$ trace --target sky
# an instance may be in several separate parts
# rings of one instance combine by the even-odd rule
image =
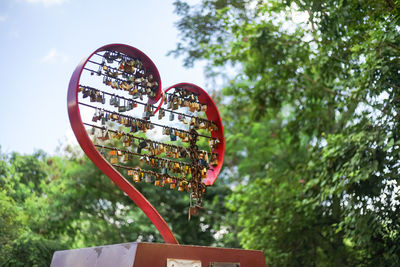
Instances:
[[[182,59],[165,55],[174,48],[179,40],[178,32],[174,24],[179,19],[173,12],[174,8],[172,0],[133,0],[127,1],[83,0],[0,0],[0,70],[0,111],[1,117],[0,144],[2,153],[18,152],[22,154],[29,154],[41,149],[50,154],[56,153],[57,147],[76,141],[69,123],[67,111],[67,87],[73,71],[81,60],[103,45],[114,43],[126,44],[137,48],[150,57],[157,67],[161,77],[163,89],[182,81],[193,83],[210,92],[212,88],[206,88],[202,65],[197,65],[191,69],[185,69],[182,65]]]

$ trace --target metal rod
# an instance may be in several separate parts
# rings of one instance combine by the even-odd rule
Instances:
[[[123,153],[129,154],[137,156],[146,156],[150,158],[152,158],[158,161],[164,161],[181,164],[184,165],[191,167],[195,164],[190,164],[183,162],[173,160],[165,158],[155,156],[146,154],[142,154],[134,152],[128,151],[129,150],[120,149],[115,147],[111,147],[102,145],[94,144],[97,147],[104,149],[119,151],[120,151]],[[197,165],[199,165],[198,163]]]
[[[142,102],[135,99],[131,99],[115,94],[104,91],[101,90],[96,88],[80,84],[79,87],[85,88],[94,91],[99,91],[97,92],[102,93],[110,96],[114,96],[127,101],[132,101],[138,104],[144,105],[145,106],[149,104]],[[152,107],[156,107],[157,106],[151,105]]]
[[[120,81],[122,82],[126,82],[128,83],[131,82],[117,77],[113,77],[105,74],[100,71],[100,74],[111,79],[115,79]],[[90,69],[86,67],[83,68],[83,69],[94,73],[98,73],[98,71]],[[143,89],[147,88],[143,86],[138,84],[136,84],[134,85],[139,87],[139,86]]]
[[[136,136],[128,133],[123,133],[123,135],[127,136],[140,140],[158,144],[165,146],[169,146],[170,147],[179,149],[183,149],[187,150],[187,148],[180,146],[169,144],[145,138]],[[118,133],[118,131],[107,128],[103,126],[103,127],[87,123],[83,122],[84,125],[97,128],[98,129],[105,130],[103,131],[107,130],[114,133]],[[198,152],[206,152],[204,151],[198,150],[200,151]]]
[[[140,69],[135,67],[135,73],[128,73],[124,71],[117,69],[117,68],[106,65],[104,65],[101,63],[96,62],[91,60],[88,60],[88,62],[101,66],[105,66],[109,69],[114,70],[121,73],[122,74],[130,75],[131,76],[135,76],[137,74],[136,71],[137,69],[140,72],[141,71],[145,72],[143,73],[139,73],[144,76],[146,71],[144,69]]]
[[[156,176],[162,176],[173,179],[180,181],[187,181],[185,178],[174,176],[167,174],[162,174],[154,171],[146,170],[143,169],[138,167],[130,167],[122,165],[116,164],[112,164],[113,166],[124,169],[138,171],[136,172],[141,172],[149,174]]]
[[[200,96],[200,94],[199,93],[191,92],[190,90],[190,93],[196,96]],[[183,88],[179,88],[178,86],[176,87],[174,87],[174,89],[185,90]],[[176,92],[172,93],[166,93],[169,94],[173,94]]]
[[[89,107],[95,109],[103,110],[105,112],[116,114],[118,115],[132,120],[139,121],[163,128],[165,127],[166,128],[172,129],[176,131],[187,133],[188,135],[192,134],[191,132],[173,127],[167,126],[160,124],[152,122],[130,116],[118,113],[118,112],[111,111],[101,108],[84,103],[80,102],[78,102],[78,104]],[[197,133],[198,136],[204,137],[210,139],[218,139],[215,137],[209,136]]]
[[[167,92],[164,94],[174,96],[177,95],[175,93],[177,92],[171,93]],[[203,105],[203,104],[198,101],[190,100],[191,102],[196,103]],[[194,94],[196,93],[190,92],[197,96],[199,96],[199,94]],[[176,88],[178,88],[177,86]],[[175,87],[174,88],[175,90]]]
[[[132,99],[131,99],[121,96],[107,92],[103,91],[99,89],[88,86],[83,85],[79,85],[79,87],[85,88],[90,90],[97,91],[104,94],[111,96],[115,96],[121,99],[128,101],[133,101],[136,103],[143,105],[148,105],[148,104]],[[214,124],[215,124],[215,122],[210,120],[199,117],[193,116],[195,115],[190,115],[183,113],[167,109],[163,108],[160,108],[160,110],[162,110],[166,112],[174,113],[175,114],[184,116],[192,118],[196,118],[200,120],[201,121],[208,122]],[[157,106],[153,105],[149,105],[153,108],[157,108]]]
[[[139,60],[138,58],[134,58],[127,55],[121,52],[114,51],[110,51],[108,50],[104,52],[107,53],[105,52],[114,53],[118,54],[123,57],[129,58],[129,59],[134,61],[135,60]],[[104,56],[105,55],[102,55],[97,52],[98,53],[93,54],[95,55],[103,58],[107,60]],[[121,59],[122,60],[113,59],[113,61],[117,61],[115,62],[119,63],[123,60]]]

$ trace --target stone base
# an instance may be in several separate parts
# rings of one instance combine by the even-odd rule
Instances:
[[[120,267],[258,267],[262,267],[266,266],[263,251],[251,250],[233,249],[182,245],[136,242],[86,248],[69,250],[55,252],[51,263],[51,267]]]

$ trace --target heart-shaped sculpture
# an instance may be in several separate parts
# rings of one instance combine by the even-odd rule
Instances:
[[[215,104],[206,92],[196,85],[185,83],[181,83],[168,88],[165,93],[161,89],[161,80],[156,66],[144,53],[133,47],[121,44],[111,44],[99,48],[77,66],[70,80],[68,92],[68,110],[70,122],[74,133],[82,149],[95,165],[129,196],[148,217],[160,233],[166,243],[179,244],[167,224],[156,210],[138,190],[128,180],[131,175],[134,182],[154,182],[157,187],[169,183],[171,189],[177,187],[179,191],[191,191],[190,198],[201,204],[201,199],[207,187],[214,183],[221,169],[224,155],[224,138],[221,120]],[[210,151],[200,150],[196,143],[202,137],[208,140]],[[163,139],[157,128],[172,139],[168,142],[154,139]],[[145,106],[141,119],[138,113],[137,105]],[[166,123],[163,117],[170,112],[170,120]],[[87,115],[89,111],[94,113],[90,123]],[[165,98],[169,108],[161,107]],[[157,111],[159,121],[154,122],[154,116]],[[116,168],[128,173],[125,177]],[[187,108],[188,112],[183,113],[178,110]],[[146,133],[151,132],[153,138],[149,137]],[[199,116],[202,111],[207,117]],[[179,120],[173,121],[176,114]],[[140,162],[133,160],[140,157]],[[91,129],[92,140],[89,135]],[[118,107],[117,111],[111,110]]]

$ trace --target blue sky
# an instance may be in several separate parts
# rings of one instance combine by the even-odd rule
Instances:
[[[178,40],[178,33],[174,25],[178,18],[173,12],[172,1],[152,0],[111,1],[97,0],[1,0],[0,5],[0,59],[1,63],[0,80],[0,108],[1,120],[0,143],[2,152],[31,153],[37,149],[42,149],[52,155],[58,145],[74,138],[70,127],[67,113],[66,98],[68,82],[74,69],[81,60],[102,45],[113,43],[122,43],[136,47],[148,55],[156,65],[161,75],[163,89],[178,82],[189,82],[194,83],[207,90],[203,73],[201,64],[192,69],[183,69],[181,59],[165,56],[169,50],[174,49]]]

